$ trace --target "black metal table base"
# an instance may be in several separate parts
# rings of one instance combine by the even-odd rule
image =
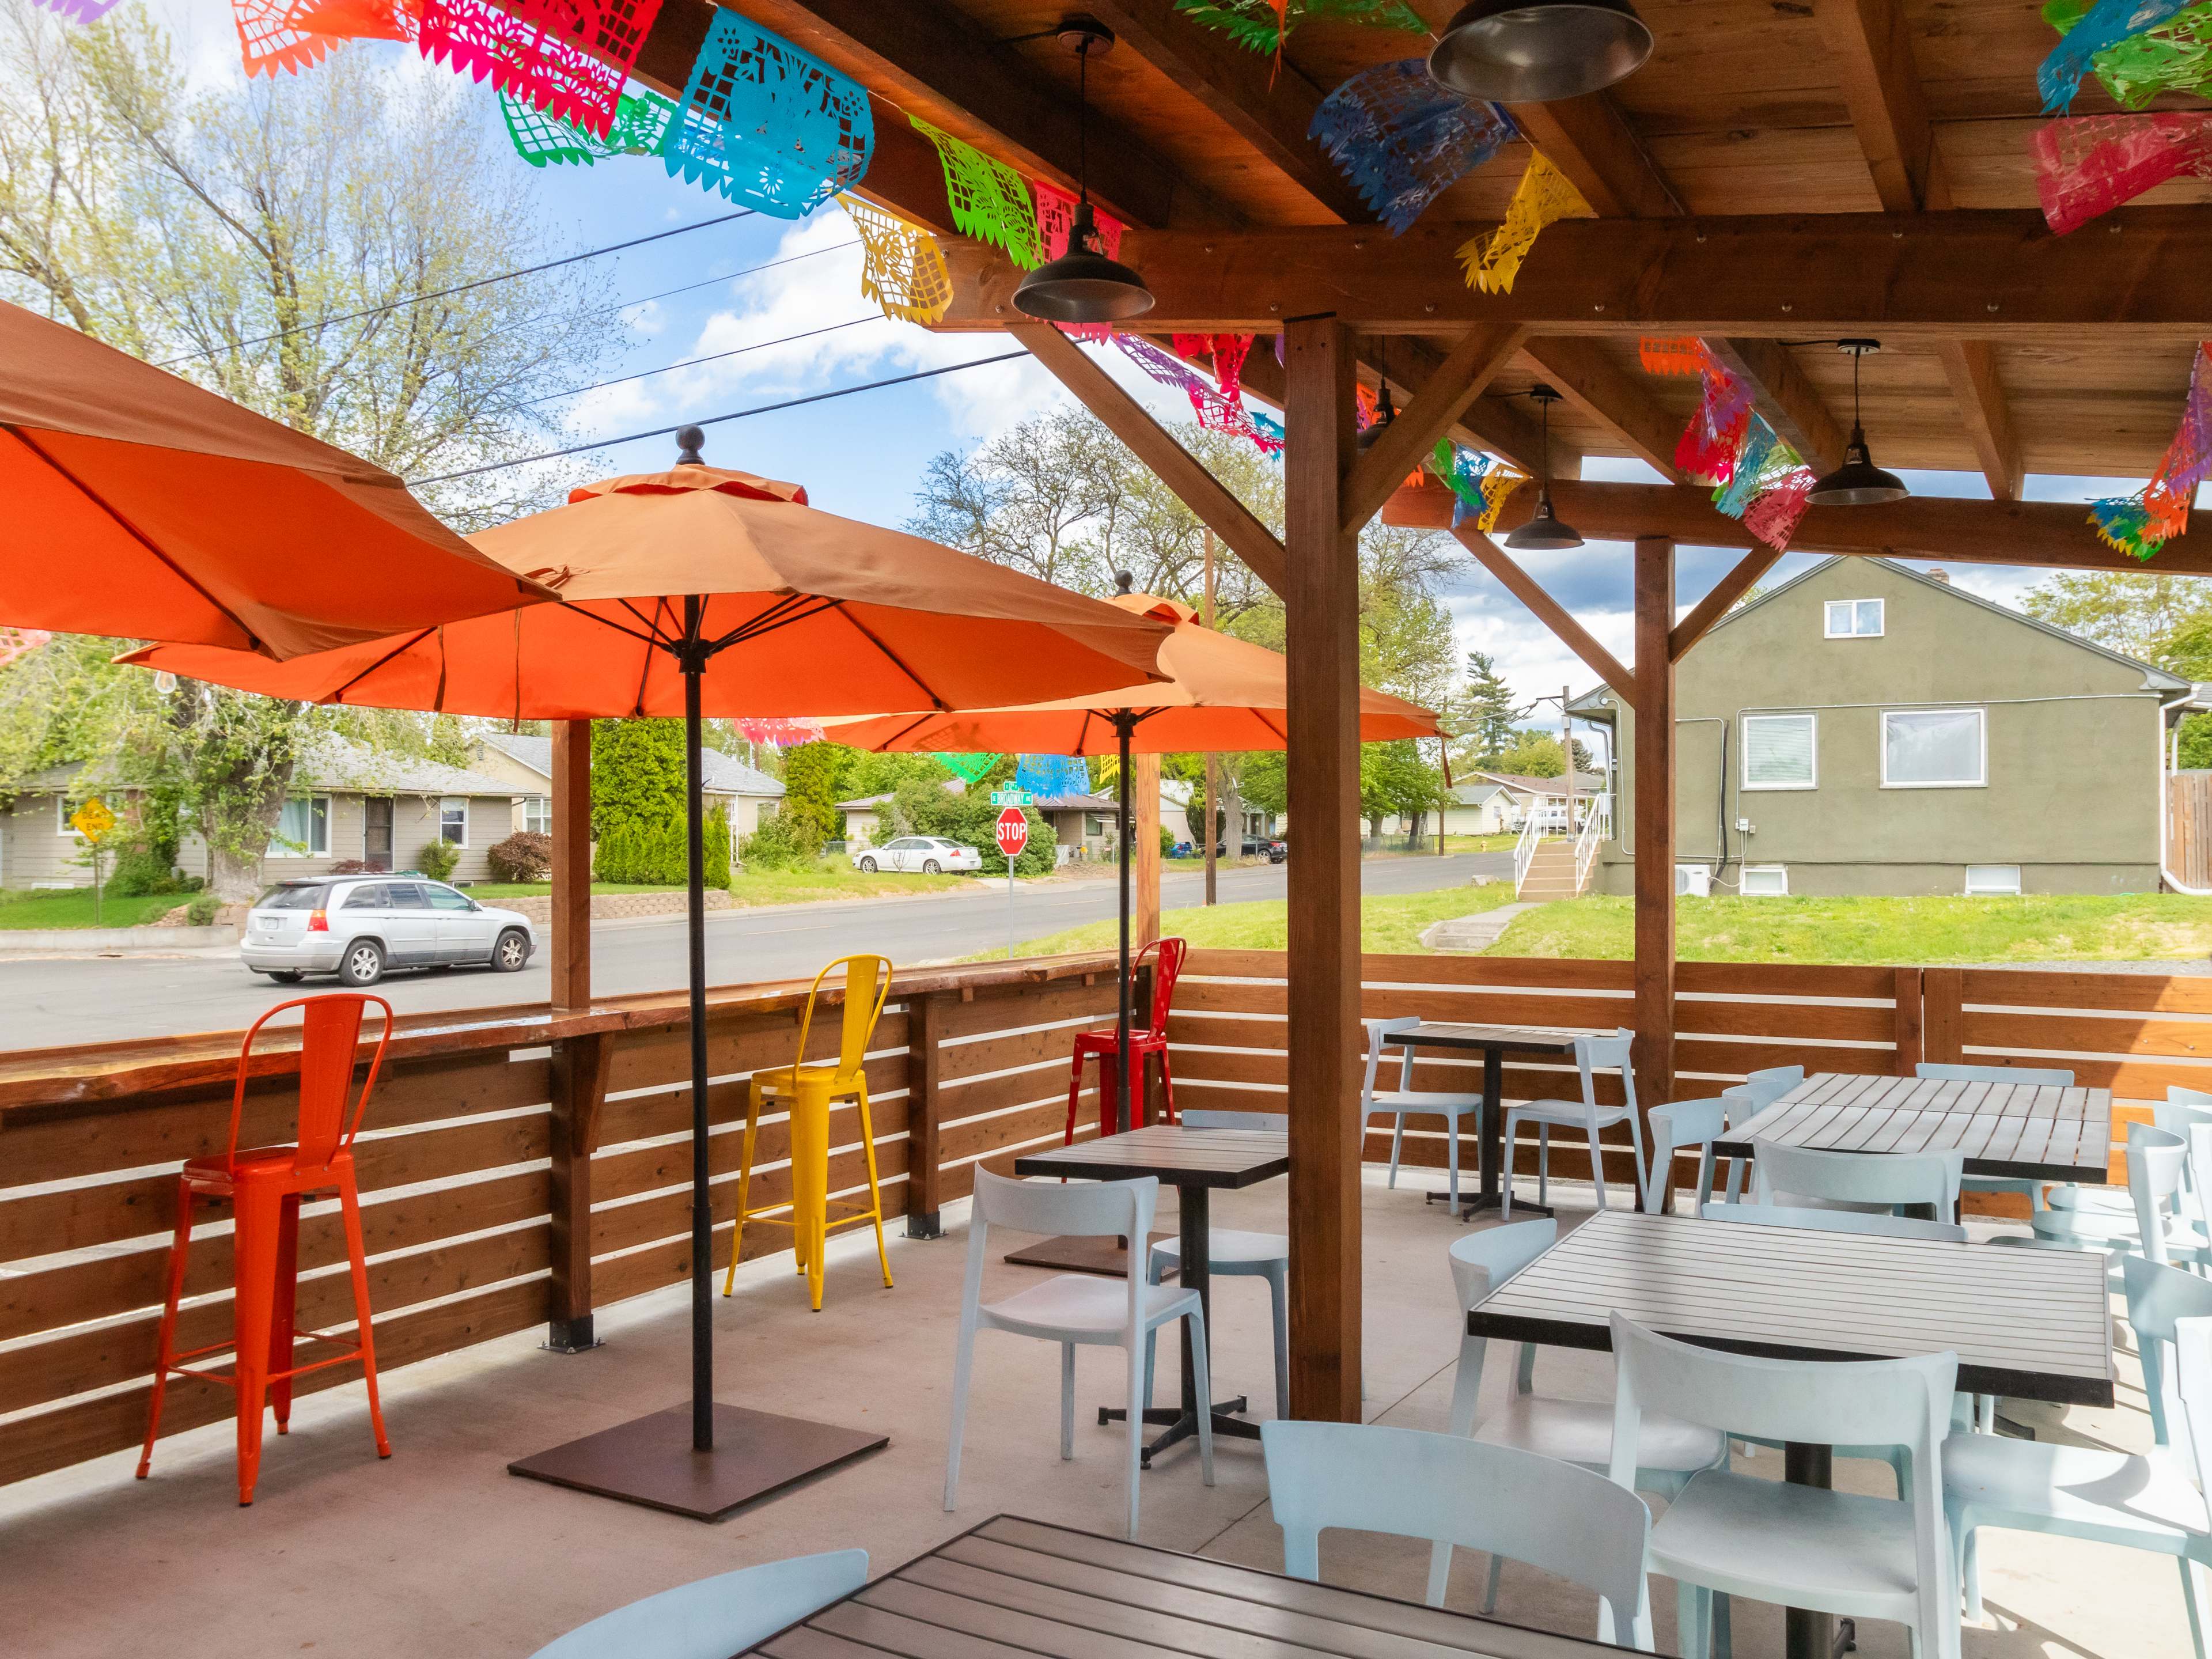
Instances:
[[[1186,1439],[1194,1438],[1198,1426],[1195,1415],[1182,1407],[1152,1407],[1143,1412],[1144,1422],[1164,1426],[1166,1431],[1153,1439],[1140,1453],[1140,1467],[1149,1469],[1153,1455]],[[1260,1439],[1260,1426],[1242,1415],[1249,1409],[1246,1395],[1213,1404],[1212,1426],[1214,1436],[1251,1440]],[[1127,1419],[1126,1409],[1100,1407],[1098,1419],[1101,1425]]]
[[[1500,1193],[1479,1193],[1473,1195],[1462,1194],[1459,1218],[1462,1221],[1471,1220],[1477,1212],[1487,1211],[1503,1211],[1504,1200]],[[1534,1218],[1550,1218],[1554,1215],[1553,1207],[1532,1202],[1516,1195],[1513,1201],[1515,1210],[1527,1210]],[[1424,1194],[1425,1200],[1431,1202],[1449,1199],[1449,1192],[1428,1192]]]

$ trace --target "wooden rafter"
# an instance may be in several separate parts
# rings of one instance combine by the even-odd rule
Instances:
[[[1157,301],[1146,328],[1194,331],[1275,331],[1285,317],[1335,313],[1364,333],[1440,333],[1474,323],[1517,322],[1540,334],[1613,335],[1662,329],[1705,337],[1781,338],[1869,333],[1895,341],[1965,338],[2067,346],[2093,328],[2110,344],[2192,343],[2212,331],[2212,204],[2125,208],[2109,216],[2123,235],[2052,237],[2038,210],[1958,210],[1939,214],[1562,221],[1545,230],[1510,294],[1481,294],[1457,280],[1455,250],[1490,225],[1420,222],[1396,238],[1362,227],[1277,227],[1237,232],[1130,231],[1121,257],[1141,270]],[[957,293],[943,327],[996,329],[1012,314],[1012,293],[1022,273],[996,250],[966,242],[947,249]]]
[[[1522,331],[1510,325],[1470,329],[1393,422],[1372,435],[1376,441],[1359,458],[1343,485],[1340,498],[1346,531],[1356,535],[1473,403],[1522,342]]]
[[[1287,576],[1283,544],[1224,486],[1075,343],[1051,325],[1024,322],[1007,330],[1147,466],[1273,590],[1281,594]]]
[[[1633,454],[1673,481],[1682,481],[1674,460],[1681,422],[1660,407],[1639,378],[1620,368],[1597,342],[1585,339],[1549,337],[1529,340],[1523,349],[1523,355],[1571,404],[1610,429]]]
[[[2024,471],[2021,446],[2008,404],[1997,378],[1995,349],[1984,341],[1944,341],[1936,348],[1955,402],[1994,500],[2018,500],[2023,486]]]
[[[1825,400],[1803,374],[1788,348],[1775,340],[1737,337],[1712,339],[1707,343],[1724,366],[1753,389],[1755,407],[1773,429],[1819,471],[1827,471],[1841,463],[1846,445],[1846,435],[1831,414]]]
[[[1546,105],[1513,105],[1509,111],[1538,151],[1567,176],[1601,217],[1656,218],[1681,216],[1683,209],[1672,185],[1649,155],[1612,100],[1601,93]]]
[[[1761,577],[1783,556],[1782,550],[1761,545],[1755,547],[1728,571],[1692,611],[1673,627],[1668,635],[1668,655],[1677,661],[1755,586]]]
[[[1462,527],[1452,530],[1455,539],[1594,672],[1632,708],[1636,696],[1636,678],[1599,642],[1505,550],[1486,535],[1472,528]]]

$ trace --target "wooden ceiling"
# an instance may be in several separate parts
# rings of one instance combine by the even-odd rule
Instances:
[[[1512,111],[1525,132],[1607,217],[1868,215],[2035,208],[2029,137],[2041,124],[2034,74],[2055,40],[2033,0],[1638,0],[1658,44],[1644,70],[1605,95]],[[736,0],[732,9],[814,52],[877,95],[878,159],[860,193],[949,230],[935,156],[903,118],[920,114],[1029,174],[1074,181],[1077,63],[1053,35],[1064,16],[1087,11],[1120,38],[1091,68],[1092,193],[1135,228],[1195,234],[1370,223],[1371,216],[1304,133],[1320,99],[1362,68],[1425,52],[1430,37],[1317,21],[1293,30],[1279,67],[1178,13],[1172,0]],[[2023,473],[2147,477],[2173,434],[2194,349],[2185,325],[2143,332],[2081,324],[2027,338],[1899,333],[1864,365],[1865,427],[1882,465],[1980,472],[1999,500],[2015,495]],[[1532,465],[1534,426],[1522,391],[1541,378],[1570,394],[1553,414],[1554,469],[1571,476],[1581,456],[1638,456],[1666,470],[1697,388],[1641,371],[1636,335],[1666,331],[1648,314],[1558,337],[1535,324],[1456,428],[1461,437]],[[1761,409],[1815,461],[1832,459],[1850,421],[1850,360],[1778,326],[1723,346],[1759,390]],[[1370,339],[1360,353],[1366,379],[1385,368],[1401,400],[1419,387],[1480,310],[1447,257],[1433,276],[1455,325]],[[2064,265],[2136,282],[2122,250],[2143,208],[2181,204],[2212,234],[2212,180],[2171,183],[2075,234]],[[1431,204],[1419,230],[1478,232],[1503,215],[1529,154],[1516,142]],[[641,77],[678,93],[713,0],[668,0],[638,65]],[[1265,351],[1254,352],[1251,389],[1264,398],[1279,389]],[[1455,0],[1413,0],[1433,27],[1455,10]],[[2075,112],[2113,107],[2093,78]],[[2167,320],[2203,309],[2192,295]],[[1533,258],[1522,283],[1547,280]]]

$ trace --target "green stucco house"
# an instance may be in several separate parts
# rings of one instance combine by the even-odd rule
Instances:
[[[2182,714],[2204,708],[2191,682],[2030,618],[1888,559],[1832,557],[1730,613],[1682,659],[1678,671],[1676,891],[1723,895],[1923,895],[2148,892],[2164,886],[2169,736]],[[1609,726],[1613,734],[1613,826],[1590,881],[1595,891],[1632,891],[1631,805],[1637,784],[1632,716],[1613,692],[1602,688],[1576,701],[1577,717]]]

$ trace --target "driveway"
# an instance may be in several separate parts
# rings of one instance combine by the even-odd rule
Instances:
[[[853,951],[878,951],[902,963],[963,957],[1115,915],[1116,884],[1109,879],[1018,887],[1010,915],[1003,884],[944,896],[741,909],[710,915],[707,931],[709,981],[720,984],[810,975],[824,962]],[[231,953],[0,961],[0,1050],[243,1028],[269,1006],[332,981],[285,988],[245,971]],[[678,988],[684,981],[684,928],[681,919],[599,925],[593,940],[595,989],[611,995]],[[548,970],[536,964],[512,976],[473,970],[392,975],[378,988],[400,1013],[544,1000],[550,993]],[[1363,890],[1374,894],[1413,893],[1465,884],[1477,872],[1510,878],[1510,853],[1371,857],[1362,864]],[[1286,891],[1285,866],[1237,866],[1219,872],[1218,896],[1224,902],[1281,898]],[[1164,876],[1163,907],[1197,905],[1203,896],[1201,873]]]

